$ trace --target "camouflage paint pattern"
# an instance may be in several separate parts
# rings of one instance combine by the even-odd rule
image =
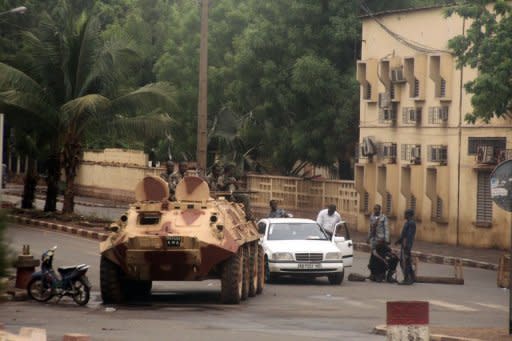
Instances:
[[[159,177],[146,177],[135,187],[137,202],[131,205],[122,218],[115,224],[118,228],[118,232],[112,232],[108,239],[100,243],[100,252],[109,259],[120,266],[125,274],[132,279],[147,280],[201,280],[207,278],[218,278],[220,273],[218,265],[237,252],[242,245],[258,240],[259,236],[255,222],[246,220],[243,208],[240,204],[229,202],[222,197],[216,200],[210,197],[208,185],[204,180],[196,176],[187,176],[176,186],[176,201],[171,202],[167,200],[169,194],[167,183]]]

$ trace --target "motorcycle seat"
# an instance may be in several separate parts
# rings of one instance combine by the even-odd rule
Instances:
[[[88,267],[84,264],[78,264],[80,265],[64,266],[58,268],[59,273],[63,274],[71,272],[78,269],[78,270],[82,270],[84,267]]]

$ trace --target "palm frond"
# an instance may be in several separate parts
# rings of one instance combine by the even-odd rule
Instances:
[[[157,83],[152,83],[127,94],[112,100],[112,108],[113,112],[122,112],[126,113],[129,112],[134,113],[142,111],[143,112],[148,112],[156,110],[160,110],[162,112],[166,112],[170,111],[176,107],[175,96],[175,89],[169,84],[165,82],[159,82]]]
[[[87,123],[93,119],[99,114],[107,111],[110,105],[110,100],[107,98],[98,94],[89,94],[69,101],[61,107],[61,112],[64,114],[67,125],[78,132],[83,131],[87,125]]]
[[[120,134],[137,136],[137,138],[142,139],[149,137],[165,137],[169,135],[168,132],[170,127],[175,121],[168,114],[156,113],[142,115],[131,117],[121,115],[117,115],[112,124],[115,130],[117,130]]]
[[[43,88],[39,84],[38,82],[25,73],[13,67],[6,64],[0,62],[0,91],[14,90],[25,93],[31,93],[39,96],[43,99],[45,97]]]

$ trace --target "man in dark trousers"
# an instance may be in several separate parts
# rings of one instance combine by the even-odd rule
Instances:
[[[395,244],[401,244],[401,255],[400,264],[404,277],[404,281],[398,284],[409,285],[413,284],[415,280],[415,276],[413,268],[412,269],[411,253],[416,231],[416,225],[414,219],[414,210],[408,208],[404,213],[406,221],[404,224],[400,237]]]
[[[371,253],[368,267],[370,271],[370,280],[378,282],[386,281],[391,283],[396,281],[394,277],[398,262],[398,258],[389,247],[390,242],[389,235],[389,228],[387,218],[381,211],[381,206],[377,204],[374,208],[374,211],[370,218],[370,224],[368,236],[368,241],[371,248]]]

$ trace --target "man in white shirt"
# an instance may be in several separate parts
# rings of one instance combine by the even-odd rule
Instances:
[[[327,208],[320,211],[317,217],[317,223],[332,237],[335,231],[336,224],[342,221],[340,214],[336,211],[336,207],[334,204],[330,204]]]

